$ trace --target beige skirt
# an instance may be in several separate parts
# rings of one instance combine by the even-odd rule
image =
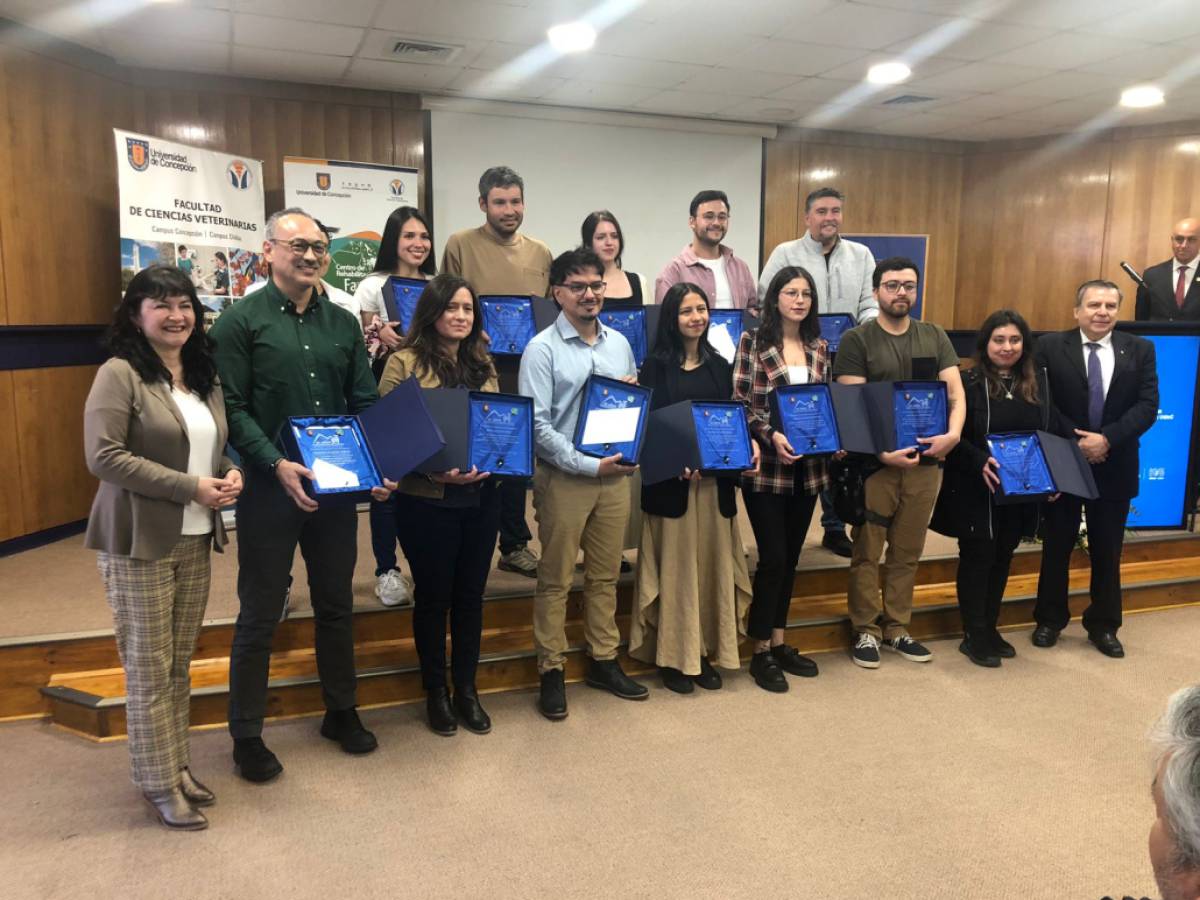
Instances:
[[[734,670],[740,666],[739,644],[745,628],[752,591],[737,518],[724,518],[720,512],[715,478],[703,478],[690,485],[687,511],[681,519],[644,514],[638,556],[635,606],[631,618],[629,654],[636,659],[692,675],[700,674],[700,658],[705,655],[713,665]]]

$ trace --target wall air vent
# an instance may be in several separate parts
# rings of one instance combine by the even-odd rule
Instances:
[[[393,38],[388,41],[389,54],[392,58],[400,61],[430,64],[442,64],[451,62],[463,49],[462,45],[446,44],[429,41],[403,38]]]
[[[899,105],[918,104],[933,101],[935,98],[927,96],[911,94],[903,94],[885,101],[882,105]]]

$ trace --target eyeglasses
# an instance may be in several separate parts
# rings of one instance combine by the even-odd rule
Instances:
[[[559,286],[567,290],[576,298],[582,298],[587,290],[590,289],[594,295],[602,295],[605,291],[607,286],[605,281],[596,281],[585,283],[564,283]]]
[[[795,289],[786,289],[780,291],[780,296],[789,300],[794,300],[798,299],[802,296],[810,300],[812,296],[811,290],[802,291]]]
[[[721,224],[727,224],[730,218],[729,214],[723,214],[706,213],[699,217],[703,221],[710,224],[714,222]]]
[[[918,286],[917,282],[911,281],[902,282],[897,280],[882,282],[881,286],[890,293],[898,293],[902,290],[908,293],[915,293]]]
[[[269,238],[269,242],[287,246],[296,257],[303,257],[310,249],[316,258],[322,258],[328,253],[329,245],[320,241],[311,242],[301,239],[295,239],[288,241],[279,239]]]

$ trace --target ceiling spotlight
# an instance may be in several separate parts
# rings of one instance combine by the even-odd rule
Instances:
[[[1141,85],[1126,89],[1121,93],[1120,105],[1129,108],[1143,108],[1161,105],[1164,101],[1164,95],[1161,89],[1153,85]]]
[[[594,45],[597,36],[594,28],[586,22],[573,22],[554,26],[548,29],[547,33],[550,44],[556,50],[562,53],[572,53],[586,51]]]
[[[871,66],[867,74],[867,79],[870,83],[884,85],[896,84],[904,81],[910,77],[911,73],[910,67],[902,62],[887,62]]]

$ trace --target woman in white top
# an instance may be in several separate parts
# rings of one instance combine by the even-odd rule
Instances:
[[[211,546],[220,550],[226,541],[220,510],[233,505],[242,487],[242,474],[223,453],[228,433],[211,343],[199,326],[203,311],[189,276],[173,266],[154,266],[135,274],[115,314],[108,337],[114,357],[100,367],[84,408],[85,460],[100,484],[89,518],[86,546],[99,551],[98,563],[114,618],[115,638],[126,676],[126,714],[133,780],[163,825],[191,831],[208,827],[199,807],[214,803],[214,795],[190,774],[188,736],[190,693],[189,667],[208,597]]]
[[[368,350],[373,359],[381,359],[399,346],[401,339],[398,329],[400,322],[389,321],[383,293],[391,276],[428,280],[436,274],[436,263],[433,255],[431,230],[423,214],[414,207],[404,206],[392,211],[385,224],[374,271],[360,282],[354,293],[368,340]]]
[[[360,283],[353,295],[359,306],[369,354],[375,362],[376,377],[380,377],[388,355],[401,344],[400,322],[388,321],[383,292],[392,276],[428,280],[437,272],[433,255],[431,231],[423,214],[413,207],[404,206],[393,211],[386,220],[374,272]],[[383,605],[389,607],[407,606],[413,603],[413,584],[398,568],[395,516],[397,496],[383,502],[371,500],[369,518],[376,577],[375,594]]]

